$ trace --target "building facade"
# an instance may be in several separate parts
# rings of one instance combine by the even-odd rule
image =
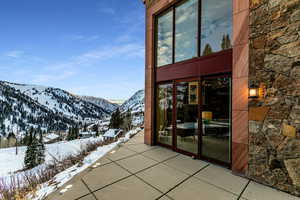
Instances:
[[[300,0],[146,0],[146,52],[145,107],[145,143],[151,145],[160,145],[178,152],[225,166],[232,169],[233,173],[239,174],[295,195],[300,195],[300,34]]]

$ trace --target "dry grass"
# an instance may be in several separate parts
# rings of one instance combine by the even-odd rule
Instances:
[[[10,177],[9,184],[4,179],[0,179],[0,200],[25,200],[27,195],[30,193],[34,193],[37,189],[39,185],[46,182],[51,180],[54,176],[63,171],[77,164],[80,166],[83,164],[83,159],[93,151],[95,151],[98,147],[106,145],[116,141],[112,140],[106,140],[108,141],[92,142],[87,144],[84,149],[82,146],[81,149],[76,155],[71,155],[66,157],[62,159],[58,159],[54,158],[52,162],[42,169],[38,169],[33,172],[28,171],[21,174],[23,175],[14,175]]]

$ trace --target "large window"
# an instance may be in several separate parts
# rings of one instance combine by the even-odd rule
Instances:
[[[216,0],[202,0],[202,13],[201,20],[202,18],[201,27],[201,55],[207,55],[211,53],[231,48],[232,28],[232,0],[222,0],[224,1]]]
[[[179,5],[175,10],[175,62],[176,62],[192,58],[197,56],[197,28],[198,4],[198,0],[188,0]]]
[[[157,25],[157,66],[161,66],[165,65],[170,64],[172,63],[173,45],[173,37],[172,39],[173,31],[173,12],[174,11],[170,10],[164,14],[159,17],[158,16]]]
[[[157,17],[156,38],[156,65],[159,67],[166,65],[200,56],[204,56],[216,52],[231,48],[232,32],[232,0],[184,0],[173,6],[168,10]]]

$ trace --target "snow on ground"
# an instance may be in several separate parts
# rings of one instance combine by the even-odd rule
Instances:
[[[30,196],[29,199],[37,200],[41,200],[45,198],[48,195],[53,192],[73,178],[75,175],[83,171],[89,167],[95,162],[98,160],[117,146],[118,144],[123,143],[129,140],[131,136],[136,134],[137,133],[142,130],[140,128],[136,128],[136,129],[130,131],[125,134],[125,137],[119,139],[118,141],[111,144],[100,147],[97,148],[97,150],[91,153],[86,157],[85,158],[83,162],[83,165],[79,167],[75,165],[62,172],[58,174],[50,181],[41,185],[40,189],[36,192],[36,196],[34,197]],[[58,183],[58,185],[50,184],[50,182],[53,182]]]
[[[71,141],[65,141],[52,144],[46,144],[46,159],[45,157],[46,163],[50,162],[54,159],[53,156],[57,159],[60,159],[69,155],[73,155],[78,153],[82,147],[83,147],[88,143],[93,142],[100,141],[103,139],[102,136],[95,138],[80,139]],[[24,168],[24,160],[25,152],[27,147],[23,146],[24,147],[18,147],[18,155],[16,155],[16,149],[15,147],[11,148],[0,149],[0,178],[5,178],[10,176],[14,172],[20,170]]]

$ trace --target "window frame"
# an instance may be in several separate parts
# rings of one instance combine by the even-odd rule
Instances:
[[[176,37],[175,38],[176,30],[176,7],[180,6],[180,5],[185,3],[185,2],[189,0],[178,0],[166,7],[165,7],[161,10],[153,15],[154,23],[154,32],[153,30],[154,38],[154,46],[153,44],[154,49],[153,53],[154,59],[154,68],[157,69],[172,65],[174,64],[183,63],[187,62],[187,61],[195,59],[195,57],[190,58],[176,62],[175,61],[175,47],[176,41],[175,43]],[[158,64],[157,60],[158,60],[157,48],[158,40],[158,18],[164,14],[169,11],[171,11],[173,15],[172,27],[172,61],[171,63],[159,66],[156,64]],[[197,21],[198,19],[197,30],[197,36],[196,42],[197,40],[197,45],[196,50],[197,48],[196,58],[200,58],[207,57],[224,52],[225,52],[229,49],[227,49],[211,53],[211,54],[203,56],[201,56],[201,44],[202,18],[202,0],[195,0],[198,1],[198,9],[197,16],[198,14]]]

